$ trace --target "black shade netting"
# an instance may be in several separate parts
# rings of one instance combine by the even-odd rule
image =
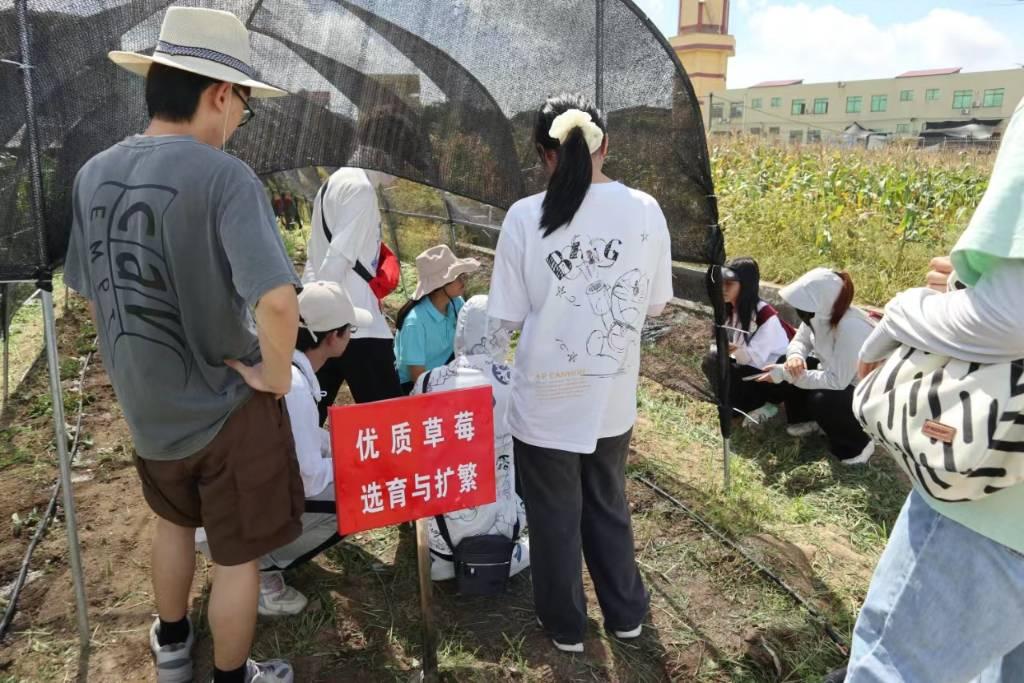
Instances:
[[[611,144],[607,173],[658,198],[669,222],[674,260],[702,264],[721,263],[724,256],[699,105],[688,79],[668,43],[630,0],[233,0],[173,3],[169,0],[0,0],[0,59],[31,65],[33,98],[27,109],[20,67],[0,62],[0,280],[24,278],[63,261],[71,219],[70,196],[75,174],[88,158],[147,125],[142,79],[115,67],[106,57],[108,50],[153,51],[165,9],[172,4],[202,6],[232,11],[250,28],[254,65],[264,79],[295,94],[282,99],[252,101],[257,117],[229,141],[227,149],[263,174],[313,167],[356,166],[383,171],[503,210],[545,184],[531,137],[536,108],[550,95],[578,91],[595,101],[607,114]],[[34,114],[42,192],[44,250],[33,223],[26,109]],[[29,38],[27,56],[20,50],[23,33]],[[462,210],[452,203],[450,216]]]

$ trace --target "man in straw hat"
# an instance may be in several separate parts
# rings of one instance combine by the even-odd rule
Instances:
[[[158,616],[149,633],[159,683],[191,682],[194,629],[186,613],[195,563],[194,530],[205,526],[215,569],[208,610],[214,645],[214,681],[292,681],[291,666],[281,661],[257,663],[248,658],[257,615],[258,558],[294,540],[300,534],[303,492],[287,411],[280,397],[289,391],[298,320],[296,289],[299,283],[282,243],[262,184],[249,166],[221,150],[233,133],[253,117],[249,98],[285,95],[283,91],[260,81],[251,65],[248,31],[233,14],[205,9],[170,7],[152,56],[112,51],[109,58],[121,67],[146,77],[145,98],[152,121],[143,134],[127,138],[86,162],[74,183],[72,233],[64,271],[67,284],[90,300],[104,362],[133,436],[136,466],[147,502],[157,515],[152,557],[153,584]]]

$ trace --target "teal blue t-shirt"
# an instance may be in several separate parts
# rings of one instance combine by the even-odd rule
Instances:
[[[446,364],[453,353],[455,330],[458,313],[464,302],[463,297],[457,297],[450,302],[445,315],[441,314],[429,299],[425,298],[410,311],[394,339],[394,350],[399,378],[402,383],[410,382],[409,366],[414,365],[424,366],[428,371]]]

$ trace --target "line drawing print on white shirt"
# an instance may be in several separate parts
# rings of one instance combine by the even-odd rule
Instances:
[[[585,295],[591,310],[599,320],[587,337],[586,352],[593,359],[608,359],[585,373],[594,376],[613,376],[625,372],[630,347],[640,342],[640,334],[650,288],[650,277],[638,269],[633,269],[620,276],[610,286],[604,276],[606,271],[618,261],[624,243],[618,239],[606,240],[599,238],[591,239],[588,246],[583,246],[581,235],[575,235],[566,247],[550,252],[546,258],[546,263],[560,282],[574,281],[581,277],[586,284]],[[560,339],[555,340],[571,364],[576,362],[579,354]],[[575,306],[579,306],[564,284],[558,284],[557,296]]]

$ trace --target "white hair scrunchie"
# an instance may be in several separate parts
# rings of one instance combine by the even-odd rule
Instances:
[[[554,118],[548,134],[553,138],[558,139],[560,143],[564,143],[573,129],[579,127],[582,131],[589,150],[593,154],[599,150],[604,138],[604,133],[598,125],[593,122],[592,116],[588,113],[578,109],[570,109]]]

